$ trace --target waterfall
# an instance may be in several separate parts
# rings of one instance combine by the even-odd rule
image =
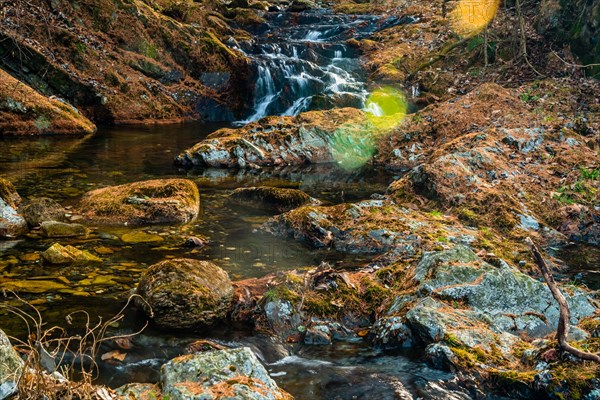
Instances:
[[[397,18],[376,16],[357,16],[337,14],[321,10],[301,13],[268,13],[269,29],[253,41],[235,43],[235,47],[244,52],[250,59],[254,68],[253,106],[243,121],[238,121],[238,124],[245,124],[262,118],[268,115],[295,115],[307,110],[349,106],[363,109],[368,94],[357,50],[345,44],[348,39],[366,37],[379,29],[403,22]]]

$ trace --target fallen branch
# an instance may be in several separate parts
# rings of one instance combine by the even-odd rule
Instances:
[[[567,339],[570,326],[570,310],[566,299],[562,293],[558,288],[548,266],[531,238],[527,238],[525,241],[529,246],[535,261],[541,272],[554,298],[558,302],[560,314],[557,331],[557,337],[560,347],[564,350],[582,359],[593,361],[600,363],[600,353],[589,353],[575,348],[568,343]]]

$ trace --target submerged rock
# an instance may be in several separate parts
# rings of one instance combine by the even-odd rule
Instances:
[[[38,227],[42,222],[49,221],[66,222],[66,217],[65,215],[66,211],[59,203],[52,199],[48,198],[36,198],[28,201],[18,209],[25,219],[30,227]]]
[[[87,236],[90,232],[88,228],[80,224],[72,224],[55,221],[43,221],[40,226],[42,233],[45,237],[52,238],[68,237]]]
[[[80,250],[72,246],[63,246],[57,243],[55,243],[45,251],[42,253],[42,257],[49,263],[58,265],[73,264],[101,263],[103,260],[84,250]]]
[[[222,167],[259,168],[265,166],[285,166],[335,162],[330,146],[331,137],[341,125],[360,123],[365,114],[357,109],[345,108],[325,111],[314,111],[301,114],[296,117],[268,117],[239,129],[222,129],[210,135],[206,139],[179,155],[174,162],[185,167],[203,166]]]
[[[12,183],[4,179],[0,178],[0,238],[14,237],[27,232],[27,224],[25,220],[17,211],[18,206],[21,202],[21,198],[16,191]]]
[[[184,224],[195,220],[198,216],[200,205],[200,198],[197,186],[193,181],[182,179],[162,179],[139,182],[99,189],[87,193],[80,202],[79,209],[85,220],[95,223],[107,225],[130,225],[161,224]]]
[[[12,346],[8,338],[4,332],[0,329],[0,400],[3,400],[8,398],[17,392],[17,385],[24,363]]]
[[[161,381],[163,394],[174,400],[227,399],[278,400],[291,399],[290,395],[278,388],[276,384],[251,350],[246,347],[236,349],[218,350],[178,357],[170,361],[161,368]]]
[[[280,213],[288,211],[307,204],[311,204],[318,205],[319,201],[311,197],[303,191],[295,189],[278,188],[272,187],[249,187],[245,188],[238,188],[230,195],[229,200],[234,203],[251,207],[263,209]]]
[[[163,328],[184,329],[202,326],[210,325],[225,317],[232,305],[233,289],[231,282],[226,272],[211,262],[188,259],[174,259],[164,261],[154,265],[144,272],[138,285],[137,292],[144,301],[138,301],[141,306],[154,320],[157,325]]]

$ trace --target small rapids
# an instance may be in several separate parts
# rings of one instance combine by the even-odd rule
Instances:
[[[245,124],[269,115],[293,116],[308,110],[347,107],[363,108],[368,94],[367,87],[361,66],[359,50],[346,43],[350,39],[361,39],[387,27],[413,22],[413,18],[406,18],[371,16],[356,16],[341,14],[333,14],[328,11],[321,10],[303,13],[271,13],[267,15],[268,27],[256,40],[241,42],[229,41],[232,48],[242,51],[252,60],[253,70],[252,106],[246,118],[238,123]]]

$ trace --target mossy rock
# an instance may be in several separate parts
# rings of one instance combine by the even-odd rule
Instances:
[[[21,199],[12,183],[6,179],[0,178],[0,198],[4,200],[10,207],[16,208],[20,203]]]
[[[24,218],[17,212],[16,208],[21,200],[13,185],[7,180],[0,178],[0,238],[13,237],[20,235],[27,232],[27,224]]]
[[[94,263],[101,263],[103,260],[84,250],[80,250],[72,246],[63,246],[58,243],[55,243],[45,251],[41,255],[48,263],[58,265],[70,265],[74,264],[78,265]]]
[[[255,208],[263,209],[280,213],[288,211],[307,204],[312,204],[316,205],[320,202],[313,198],[301,190],[293,189],[269,187],[249,187],[247,188],[238,188],[230,195],[229,200],[234,203]]]
[[[0,136],[51,134],[89,134],[95,132],[96,126],[72,106],[60,100],[43,96],[27,85],[17,80],[4,71],[0,69]]]
[[[80,224],[72,224],[55,221],[43,221],[40,226],[42,233],[45,237],[52,238],[68,237],[87,236],[89,233],[89,229],[84,226]]]
[[[179,399],[243,399],[266,400],[290,400],[291,396],[279,388],[253,352],[248,347],[211,351],[178,357],[170,361],[161,368],[161,382],[164,398]]]
[[[0,329],[0,398],[8,398],[17,392],[17,383],[19,380],[24,363],[12,346],[8,338],[4,332]]]
[[[196,219],[200,209],[200,198],[197,186],[193,181],[181,179],[166,179],[145,181],[94,190],[86,194],[79,205],[79,209],[85,220],[98,224],[109,225],[123,225],[136,226],[152,224],[185,224]]]
[[[66,218],[65,215],[66,211],[59,203],[52,199],[48,198],[35,198],[27,202],[18,209],[25,219],[30,227],[36,227],[46,221],[52,221],[65,222]]]
[[[186,329],[210,325],[225,317],[232,305],[233,289],[230,279],[226,272],[216,265],[210,262],[190,259],[174,259],[161,262],[150,267],[141,277],[137,291],[143,300],[138,302],[159,327],[170,329]]]

